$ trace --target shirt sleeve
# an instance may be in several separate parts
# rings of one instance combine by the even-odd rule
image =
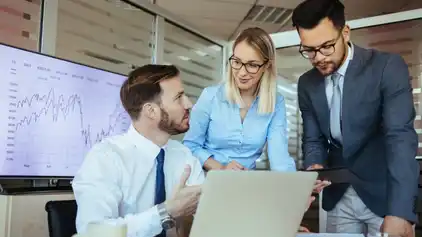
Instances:
[[[204,171],[200,162],[197,158],[193,156],[191,152],[188,149],[187,154],[187,156],[189,160],[190,161],[188,161],[191,167],[191,175],[187,181],[188,185],[201,185],[205,180],[205,175]]]
[[[269,125],[267,137],[267,148],[270,165],[271,170],[278,171],[296,171],[296,165],[294,159],[289,155],[288,148],[287,122],[284,96],[278,95],[276,107],[273,117]]]
[[[205,88],[198,99],[196,103],[193,107],[190,114],[190,129],[186,132],[183,140],[183,144],[189,148],[192,152],[194,156],[198,158],[201,163],[201,167],[205,162],[205,161],[213,155],[205,149],[204,146],[206,139],[210,118],[210,112],[211,102],[214,96],[213,89]]]
[[[72,183],[72,187],[78,208],[77,212],[76,225],[78,233],[84,233],[90,223],[104,223],[114,225],[126,224],[127,228],[128,237],[148,237],[158,235],[162,230],[161,223],[157,208],[158,207],[154,206],[141,213],[129,214],[123,217],[119,217],[119,205],[123,197],[120,184],[123,168],[118,154],[102,143],[93,147],[86,157],[80,169],[76,175]]]

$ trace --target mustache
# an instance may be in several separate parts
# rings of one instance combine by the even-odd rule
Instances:
[[[318,66],[325,66],[330,64],[330,62],[322,61],[317,62],[313,63]]]

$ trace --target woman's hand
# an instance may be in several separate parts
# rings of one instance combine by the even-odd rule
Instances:
[[[247,170],[247,169],[237,162],[236,161],[232,161],[221,169],[226,170]]]

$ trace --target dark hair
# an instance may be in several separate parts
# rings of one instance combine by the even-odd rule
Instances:
[[[338,0],[306,0],[295,8],[293,12],[292,17],[293,26],[297,29],[301,28],[306,29],[311,29],[315,27],[319,24],[322,19],[327,18],[333,22],[334,26],[338,29],[342,29],[345,25],[345,20],[344,5]]]
[[[167,79],[173,78],[179,75],[179,70],[175,66],[171,65],[161,65],[149,64],[137,68],[129,73],[128,79],[123,83],[120,92],[120,97],[123,107],[133,120],[137,120],[144,104],[148,102],[155,101],[159,101],[159,95],[161,94],[162,90],[159,83],[160,82]]]

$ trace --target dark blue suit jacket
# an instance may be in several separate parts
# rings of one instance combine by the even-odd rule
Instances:
[[[327,167],[347,167],[356,177],[351,184],[359,196],[369,209],[379,216],[391,215],[401,217],[415,223],[417,222],[416,207],[418,188],[419,166],[415,159],[418,147],[418,138],[414,128],[415,112],[409,74],[407,65],[399,55],[364,49],[354,45],[354,55],[348,66],[344,80],[342,107],[342,124],[343,146],[339,148],[334,147],[330,141],[329,122],[329,109],[327,101],[324,78],[315,68],[307,72],[300,77],[298,85],[299,104],[303,121],[303,129],[302,148],[306,168],[313,164],[321,164]],[[328,211],[332,209],[341,198],[348,186],[336,184],[324,189],[323,201],[323,208]]]

